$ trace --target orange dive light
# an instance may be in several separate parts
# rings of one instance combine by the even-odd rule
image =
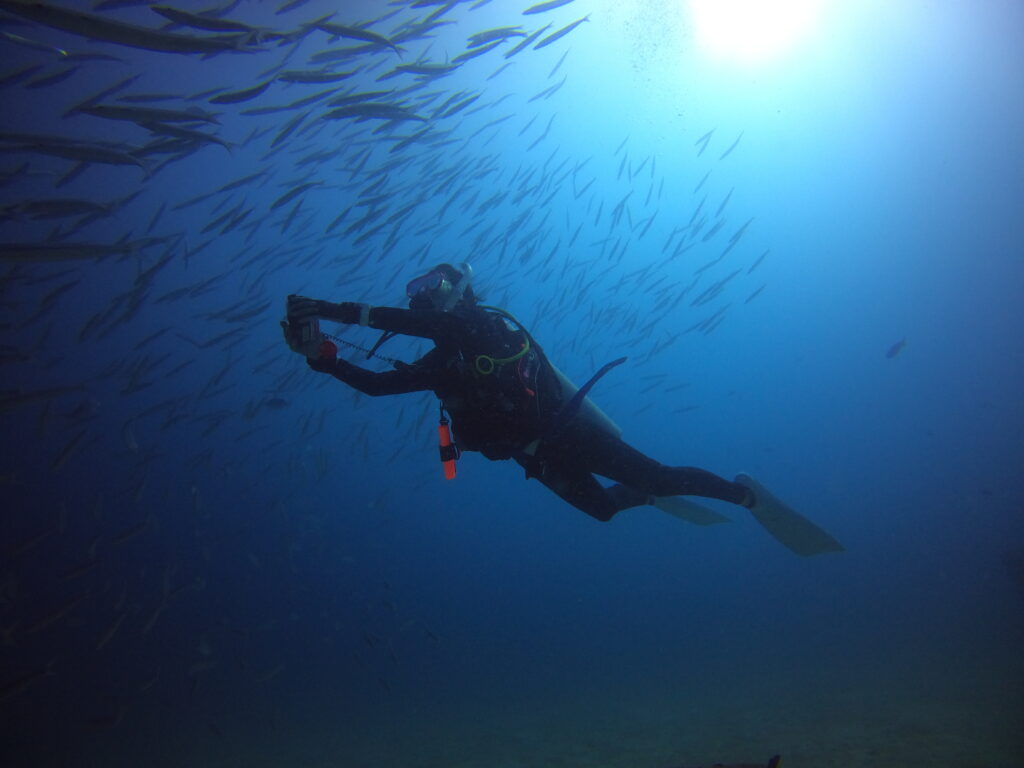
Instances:
[[[458,457],[458,447],[453,443],[449,426],[449,421],[442,415],[440,419],[438,430],[439,436],[439,451],[446,479],[450,480],[456,478],[456,461]]]

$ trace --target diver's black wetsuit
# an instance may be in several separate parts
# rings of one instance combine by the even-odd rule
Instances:
[[[576,417],[554,435],[550,429],[571,393],[563,393],[559,377],[531,337],[529,351],[514,362],[496,364],[490,374],[479,373],[477,356],[501,360],[522,351],[526,333],[512,328],[501,315],[473,305],[460,305],[450,311],[374,307],[367,310],[364,304],[326,304],[325,318],[348,324],[363,323],[373,328],[432,340],[436,347],[412,364],[399,364],[394,371],[374,373],[337,358],[309,359],[310,367],[330,374],[361,392],[372,396],[434,390],[451,416],[456,441],[462,450],[479,451],[492,460],[515,458],[524,469],[567,502],[599,520],[606,521],[623,509],[650,503],[652,496],[697,495],[742,504],[748,497],[748,489],[699,468],[665,466],[637,451],[618,437],[585,418]],[[617,482],[607,489],[595,479],[595,474]]]

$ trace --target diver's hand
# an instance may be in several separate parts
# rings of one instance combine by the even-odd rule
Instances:
[[[286,312],[289,323],[300,324],[316,318],[328,316],[331,304],[328,302],[296,295],[288,295],[287,300]]]
[[[337,367],[337,358],[332,355],[321,355],[320,357],[314,358],[307,358],[307,364],[312,370],[323,373],[334,374]]]

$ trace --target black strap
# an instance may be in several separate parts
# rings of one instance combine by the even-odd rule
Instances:
[[[570,400],[566,402],[555,416],[549,429],[541,436],[541,440],[549,439],[561,432],[578,413],[583,401],[596,383],[613,368],[625,362],[628,358],[624,356],[605,364],[576,392]]]
[[[386,342],[398,334],[391,331],[383,331],[380,337],[370,350],[366,354],[366,359],[373,357],[379,348]]]

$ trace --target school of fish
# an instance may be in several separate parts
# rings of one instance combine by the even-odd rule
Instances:
[[[771,251],[758,240],[755,216],[732,213],[741,195],[721,168],[742,143],[743,131],[697,130],[668,158],[619,133],[617,143],[600,155],[569,139],[572,119],[558,101],[571,76],[572,52],[602,20],[579,0],[550,0],[524,8],[496,0],[404,0],[370,3],[379,13],[355,17],[341,3],[324,9],[314,0],[185,8],[139,0],[98,0],[86,10],[46,0],[0,0],[1,88],[7,105],[0,129],[0,275],[4,511],[0,560],[0,630],[4,651],[0,704],[5,717],[30,721],[63,697],[62,713],[85,733],[114,729],[129,721],[141,698],[162,693],[177,711],[195,709],[206,686],[228,667],[257,687],[269,686],[300,663],[262,648],[260,638],[284,621],[213,621],[197,637],[180,634],[227,576],[226,560],[283,590],[300,590],[302,562],[327,546],[318,535],[323,518],[296,513],[285,493],[262,493],[260,477],[288,478],[297,487],[342,481],[350,462],[388,463],[431,453],[433,400],[395,401],[383,422],[388,442],[377,440],[379,410],[342,386],[331,390],[284,346],[278,326],[286,293],[399,305],[405,282],[437,261],[471,261],[487,301],[514,310],[554,358],[585,377],[608,358],[629,354],[638,417],[655,403],[674,419],[699,406],[677,399],[689,384],[664,357],[687,340],[709,335],[766,290],[759,269]],[[359,622],[331,619],[333,630],[351,638],[354,658],[383,692],[403,672],[396,658],[403,643],[441,644],[445,633],[398,599],[383,579],[364,594]],[[252,543],[269,526],[287,531],[272,552]],[[373,344],[355,329],[330,329],[356,345]],[[517,289],[525,285],[538,300],[517,304]],[[422,346],[398,347],[395,354],[409,360]],[[506,19],[500,27],[476,23],[484,15]],[[389,502],[384,489],[372,503],[379,513]],[[222,729],[214,713],[204,714],[209,729]]]

